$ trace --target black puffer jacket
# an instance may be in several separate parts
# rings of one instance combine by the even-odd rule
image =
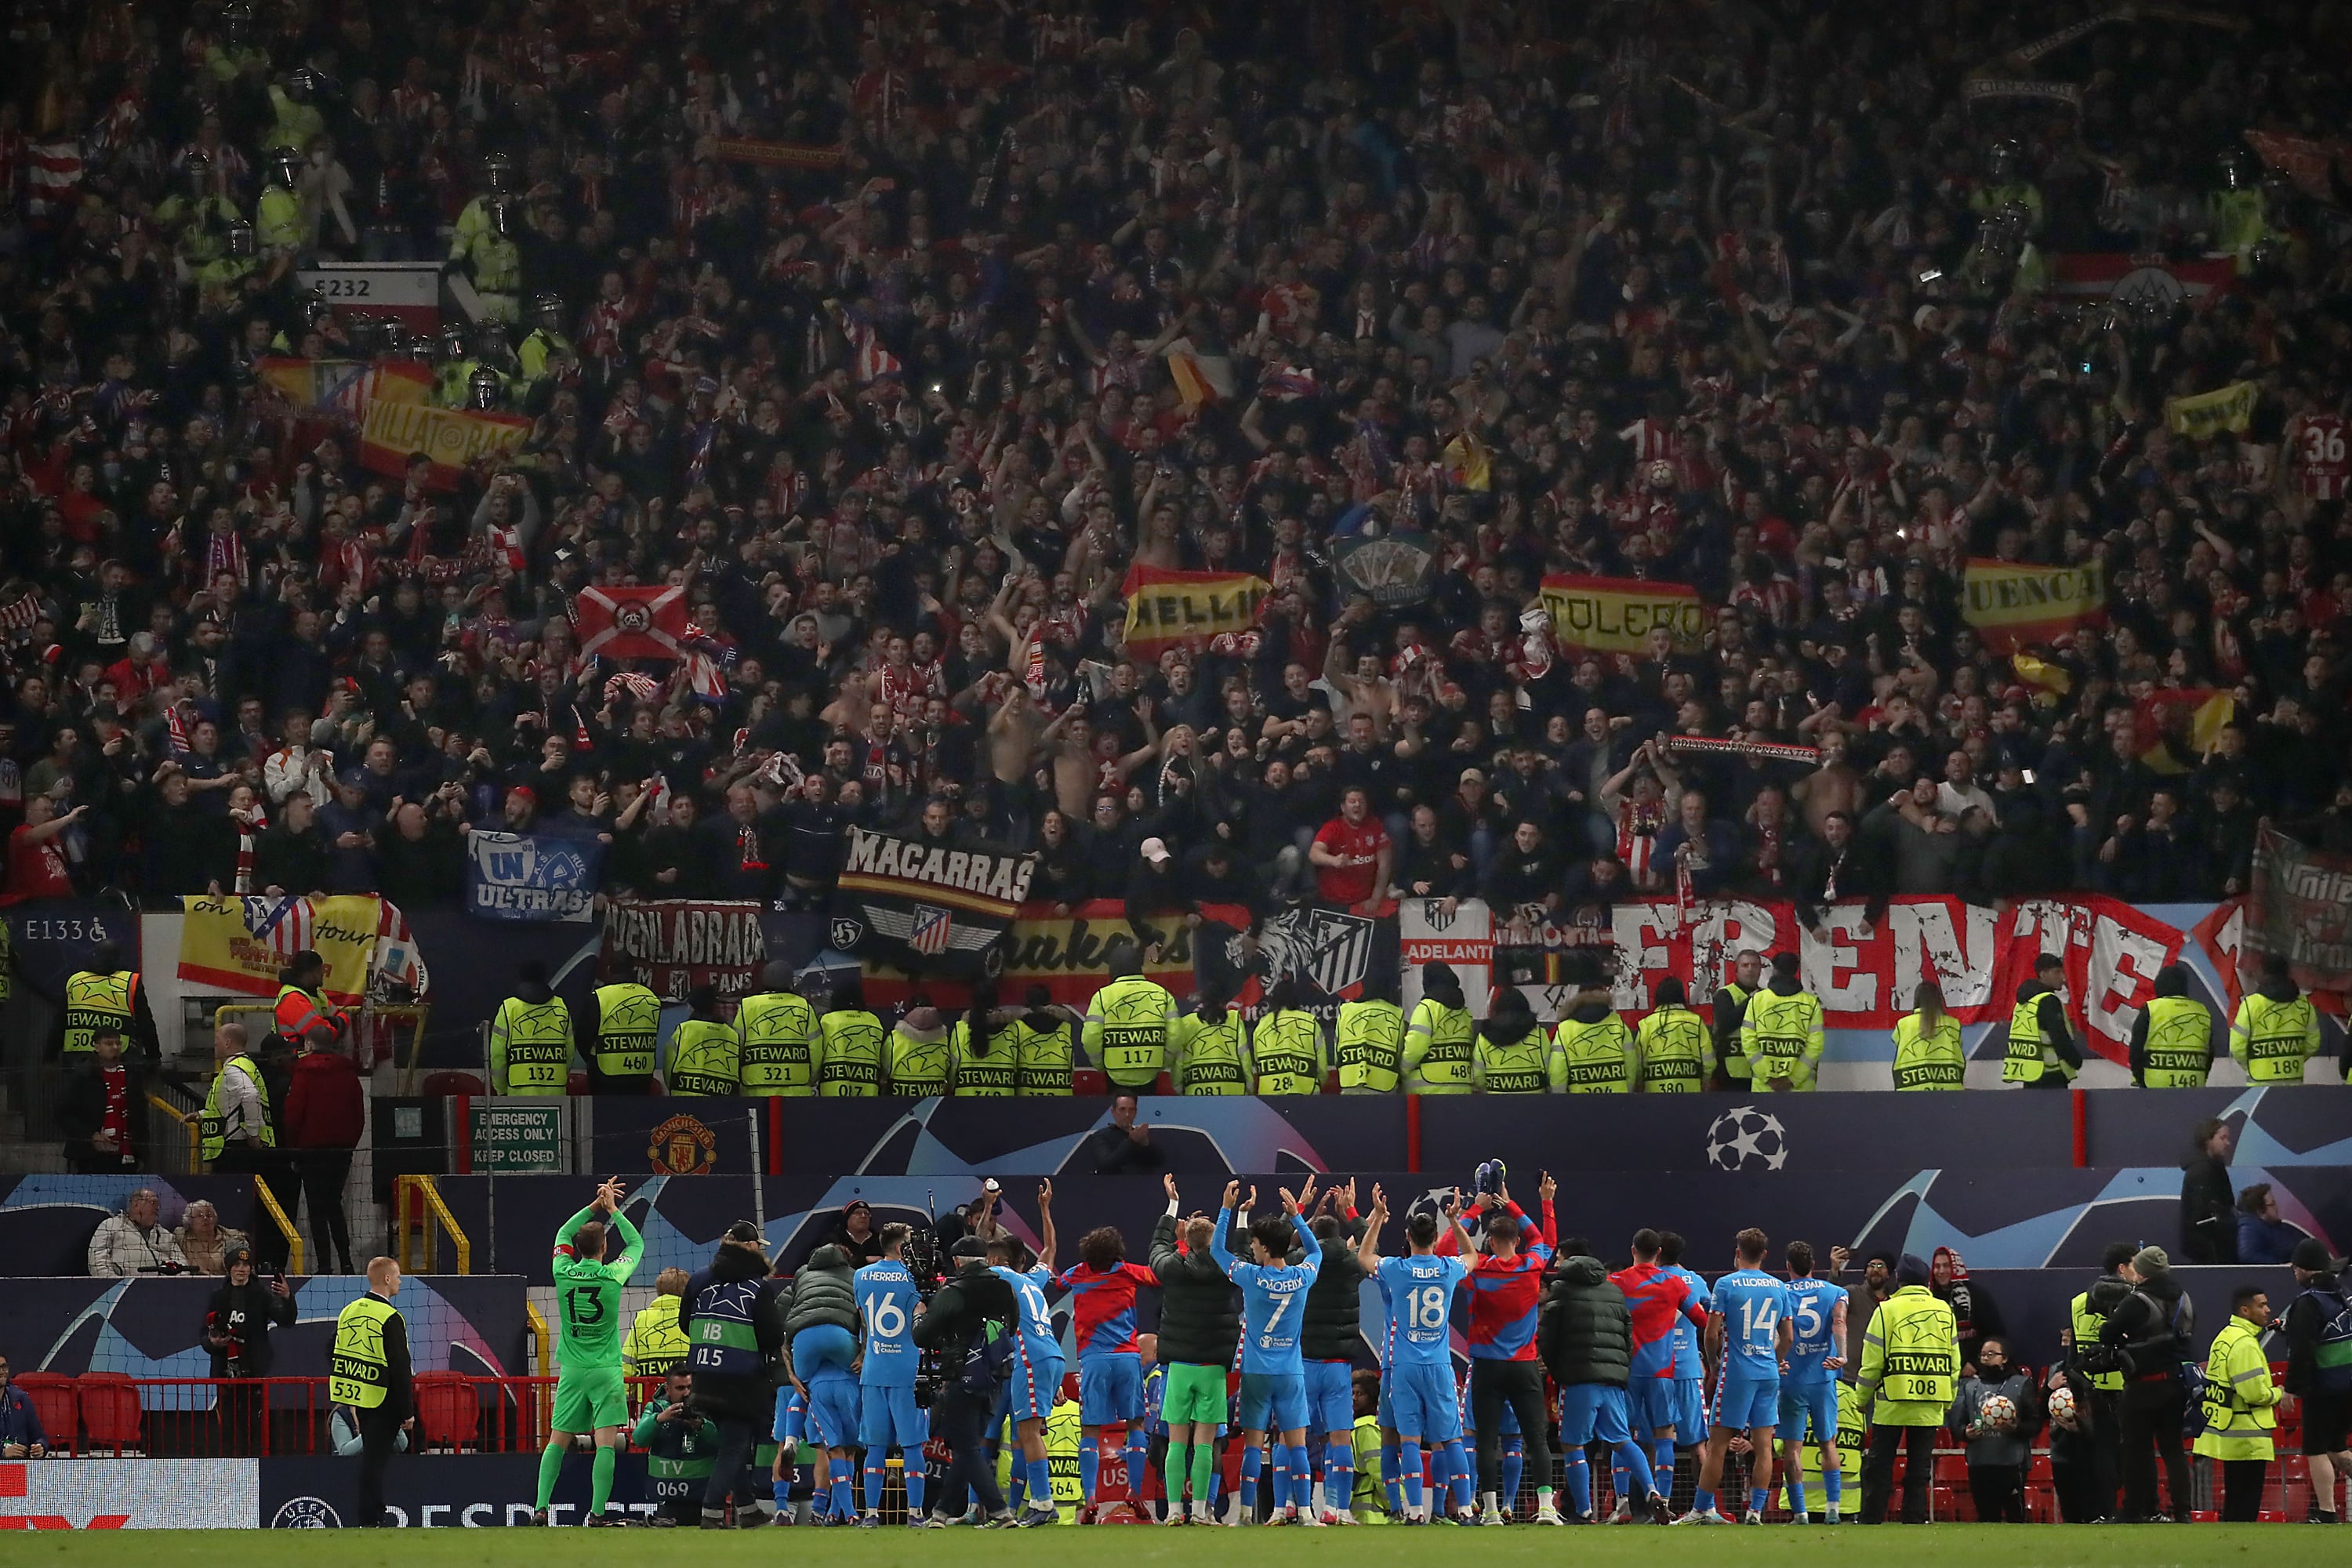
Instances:
[[[2179,1379],[2182,1362],[2194,1354],[2195,1312],[2192,1301],[2168,1268],[2149,1273],[2122,1300],[2101,1330],[2102,1343],[2121,1350],[2125,1376],[2133,1381]]]
[[[1185,1254],[1177,1250],[1178,1219],[1163,1213],[1154,1226],[1150,1262],[1161,1285],[1158,1352],[1160,1362],[1229,1367],[1238,1344],[1241,1328],[1236,1289],[1206,1251]]]
[[[1540,1308],[1537,1333],[1537,1353],[1559,1385],[1596,1384],[1626,1387],[1630,1379],[1632,1331],[1629,1306],[1621,1289],[1608,1279],[1606,1270],[1597,1258],[1580,1255],[1569,1258],[1558,1268]]]
[[[854,1289],[855,1260],[845,1249],[829,1243],[818,1248],[793,1279],[785,1321],[788,1338],[809,1327],[825,1325],[840,1326],[855,1334],[859,1325]]]
[[[1355,1249],[1365,1226],[1360,1220],[1341,1223],[1339,1237],[1322,1242],[1320,1271],[1307,1296],[1301,1325],[1301,1353],[1307,1361],[1352,1361],[1367,1348],[1360,1332],[1360,1288],[1365,1276]]]
[[[768,1263],[762,1252],[722,1242],[715,1250],[711,1264],[688,1281],[679,1328],[690,1335],[693,1312],[709,1288],[758,1281],[751,1315],[761,1364],[757,1371],[729,1374],[698,1370],[693,1374],[697,1407],[715,1416],[730,1420],[765,1421],[773,1414],[773,1388],[781,1379],[780,1366],[784,1344],[785,1289],[782,1282],[768,1277]]]

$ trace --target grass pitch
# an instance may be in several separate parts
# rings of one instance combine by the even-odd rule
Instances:
[[[2173,1568],[2245,1563],[2266,1568],[2344,1568],[2352,1533],[2297,1525],[2099,1527],[1941,1525],[1923,1527],[1703,1529],[1512,1527],[1477,1531],[1384,1528],[1255,1531],[1129,1527],[1013,1531],[811,1531],[750,1532],[562,1531],[560,1541],[521,1530],[344,1531],[327,1537],[302,1531],[143,1531],[133,1536],[44,1532],[16,1537],[5,1553],[10,1568],[121,1568],[126,1557],[159,1568],[541,1568],[558,1556],[570,1568],[633,1568],[657,1560],[705,1568],[811,1562],[853,1568],[1091,1568],[1114,1552],[1122,1563],[1167,1568],[1225,1568],[1238,1560],[1274,1568],[1295,1563],[1414,1565],[1594,1564],[1606,1568],[1818,1568],[1833,1562],[1876,1568]]]

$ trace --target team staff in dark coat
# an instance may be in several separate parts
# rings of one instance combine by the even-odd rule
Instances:
[[[1577,1517],[1592,1520],[1591,1488],[1585,1449],[1593,1439],[1610,1443],[1614,1450],[1614,1481],[1618,1497],[1629,1500],[1645,1497],[1652,1518],[1663,1525],[1672,1518],[1668,1499],[1658,1488],[1648,1457],[1633,1439],[1627,1419],[1626,1392],[1630,1382],[1633,1342],[1630,1309],[1622,1292],[1582,1237],[1568,1240],[1539,1310],[1536,1341],[1537,1354],[1561,1392],[1562,1450],[1566,1456],[1570,1493]]]
[[[1356,1249],[1366,1226],[1357,1215],[1353,1182],[1327,1194],[1327,1205],[1337,1211],[1318,1216],[1310,1228],[1320,1243],[1321,1267],[1307,1295],[1300,1328],[1308,1405],[1308,1430],[1324,1432],[1326,1443],[1324,1508],[1349,1522],[1354,1485],[1352,1371],[1355,1358],[1365,1347],[1360,1327],[1361,1283],[1366,1277]]]
[[[954,1269],[911,1327],[917,1346],[938,1351],[943,1385],[932,1413],[932,1436],[947,1445],[951,1459],[928,1522],[941,1526],[961,1517],[970,1499],[977,1499],[992,1525],[1007,1525],[1013,1521],[987,1458],[985,1435],[994,1394],[966,1386],[963,1373],[974,1347],[1014,1333],[1019,1310],[1010,1284],[988,1264],[986,1242],[968,1237],[953,1245]]]
[[[709,1265],[688,1280],[677,1325],[691,1348],[683,1367],[693,1373],[695,1405],[719,1425],[712,1472],[703,1497],[701,1524],[706,1529],[722,1526],[729,1492],[738,1490],[738,1523],[763,1523],[764,1514],[743,1482],[758,1436],[772,1418],[774,1388],[785,1343],[783,1286],[772,1277],[763,1237],[751,1221],[737,1221],[725,1232]]]

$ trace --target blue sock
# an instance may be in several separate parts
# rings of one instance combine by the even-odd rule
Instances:
[[[1769,1502],[1769,1488],[1750,1486],[1749,1490],[1748,1510],[1760,1517],[1765,1513]]]
[[[1218,1455],[1217,1461],[1211,1465],[1208,1500],[1213,1509],[1222,1497],[1223,1474],[1222,1455]],[[1216,1451],[1213,1443],[1211,1447],[1213,1454]]]
[[[901,1449],[908,1514],[909,1521],[919,1521],[924,1515],[925,1489],[925,1473],[921,1447],[918,1446],[912,1449]]]
[[[1524,1468],[1525,1456],[1523,1437],[1511,1436],[1504,1439],[1501,1461],[1501,1482],[1500,1501],[1505,1510],[1515,1511]]]
[[[1638,1504],[1656,1489],[1654,1473],[1647,1458],[1639,1445],[1630,1440],[1616,1446],[1614,1471],[1618,1496],[1627,1501],[1629,1507]]]
[[[1391,1479],[1391,1492],[1401,1492],[1402,1504],[1406,1509],[1419,1510],[1424,1497],[1423,1467],[1421,1445],[1416,1441],[1404,1440],[1395,1446],[1393,1461],[1389,1458],[1389,1450],[1384,1449],[1384,1465]],[[1391,1501],[1391,1512],[1396,1511],[1395,1501]]]
[[[1676,1448],[1672,1439],[1653,1439],[1650,1449],[1652,1469],[1657,1489],[1670,1496],[1674,1489],[1676,1467]]]
[[[1473,1506],[1475,1479],[1475,1468],[1471,1466],[1465,1445],[1459,1438],[1445,1444],[1444,1454],[1458,1510],[1466,1510]]]
[[[1254,1444],[1244,1448],[1240,1475],[1243,1507],[1255,1510],[1259,1495],[1259,1486],[1265,1451]]]
[[[1292,1494],[1294,1505],[1304,1514],[1311,1516],[1315,1510],[1315,1480],[1308,1445],[1302,1443],[1289,1447],[1290,1461],[1292,1472]]]
[[[1327,1505],[1336,1510],[1350,1508],[1355,1480],[1354,1455],[1352,1442],[1332,1442],[1328,1448],[1325,1470],[1325,1497]]]
[[[1716,1496],[1714,1490],[1704,1489],[1695,1489],[1693,1507],[1695,1510],[1703,1513],[1712,1511],[1717,1508]]]
[[[1589,1462],[1581,1447],[1570,1450],[1566,1461],[1566,1477],[1567,1486],[1574,1514],[1580,1516],[1591,1512],[1591,1487]]]
[[[1799,1470],[1792,1467],[1788,1470],[1785,1479],[1790,1510],[1792,1514],[1802,1514],[1808,1512],[1805,1489]]]
[[[830,1484],[832,1498],[831,1512],[835,1518],[847,1519],[855,1517],[853,1485],[854,1468],[845,1460],[837,1458],[834,1461],[833,1479]]]
[[[1828,1469],[1823,1472],[1822,1479],[1825,1497],[1825,1506],[1832,1510],[1838,1510],[1841,1502],[1842,1469]]]
[[[1393,1517],[1400,1517],[1408,1501],[1403,1475],[1402,1444],[1384,1441],[1381,1447],[1381,1458],[1384,1489],[1390,1513]],[[1415,1473],[1409,1503],[1416,1508],[1421,1500],[1420,1476]],[[1417,1443],[1412,1447],[1417,1460],[1419,1450]]]
[[[887,1476],[887,1449],[878,1447],[867,1449],[866,1461],[864,1468],[865,1488],[865,1508],[866,1512],[878,1512],[882,1505]]]
[[[1100,1466],[1099,1436],[1082,1435],[1078,1456],[1082,1499],[1089,1507],[1097,1501]]]
[[[1139,1508],[1143,1506],[1144,1479],[1150,1468],[1150,1439],[1139,1422],[1128,1429],[1125,1453],[1127,1468],[1129,1500]]]
[[[1025,1461],[1028,1472],[1028,1491],[1030,1506],[1034,1509],[1051,1510],[1055,1506],[1052,1487],[1048,1458],[1041,1458]]]

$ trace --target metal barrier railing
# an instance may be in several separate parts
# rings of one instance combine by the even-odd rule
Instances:
[[[201,1142],[199,1112],[184,1111],[159,1094],[151,1092],[147,1097],[151,1109],[161,1113],[163,1121],[156,1126],[156,1163],[162,1171],[174,1174],[197,1174]]]
[[[304,1273],[304,1245],[298,1227],[288,1215],[268,1181],[257,1179],[252,1184],[256,1200],[264,1215],[275,1225],[286,1241],[288,1247],[287,1270],[296,1276]]]
[[[394,1186],[394,1234],[396,1255],[404,1271],[431,1273],[443,1271],[437,1268],[437,1237],[445,1229],[452,1239],[457,1274],[470,1274],[471,1241],[452,1215],[430,1174],[406,1173],[395,1177]],[[413,1261],[412,1240],[422,1254],[422,1268]]]

